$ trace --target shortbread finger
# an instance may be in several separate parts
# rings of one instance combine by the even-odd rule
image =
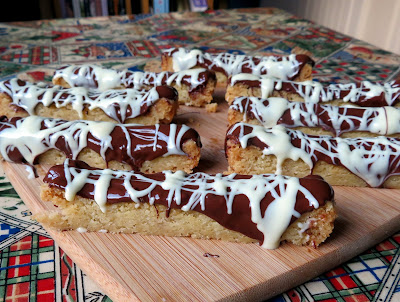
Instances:
[[[279,125],[271,128],[243,123],[236,123],[227,132],[225,148],[230,171],[235,173],[246,174],[254,174],[273,173],[292,176],[301,177],[311,174],[319,175],[332,185],[341,185],[346,186],[400,188],[400,139],[381,136],[377,137],[339,138],[328,136],[320,136],[308,135],[300,131],[287,129]]]
[[[102,92],[95,90],[81,87],[65,88],[58,86],[46,85],[42,83],[30,83],[15,78],[0,82],[0,114],[5,115],[9,117],[18,116],[38,115],[46,117],[59,118],[67,120],[75,120],[79,119],[103,121],[111,121],[121,123],[136,123],[145,124],[170,123],[175,115],[178,107],[177,92],[174,88],[167,86],[161,86],[155,87],[146,92],[133,89],[113,89]]]
[[[44,180],[41,196],[44,201],[50,201],[57,205],[58,211],[48,215],[37,215],[36,219],[45,225],[61,230],[83,228],[92,231],[106,230],[112,232],[139,233],[143,234],[171,236],[190,236],[194,238],[219,239],[241,242],[249,242],[260,241],[264,248],[277,248],[282,239],[296,244],[317,246],[327,238],[332,231],[336,214],[333,202],[333,190],[321,177],[312,176],[301,179],[274,175],[245,176],[241,175],[211,175],[200,173],[186,175],[182,172],[167,172],[155,174],[138,174],[130,172],[116,171],[111,172],[91,168],[81,162],[67,162],[63,165],[52,167]],[[303,225],[309,226],[305,232],[300,232]]]
[[[80,159],[93,166],[101,168],[114,168],[139,171],[148,173],[159,172],[166,170],[183,170],[189,173],[199,163],[201,142],[197,132],[185,125],[158,125],[149,126],[78,120],[74,121],[67,121],[36,116],[29,116],[25,118],[15,117],[9,120],[3,117],[0,123],[0,155],[7,161],[32,165],[37,164],[59,164],[64,162],[65,158]]]

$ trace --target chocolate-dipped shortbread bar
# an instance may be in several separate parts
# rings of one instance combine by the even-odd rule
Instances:
[[[283,98],[271,97],[266,99],[254,97],[238,97],[233,102],[228,111],[228,121],[231,126],[237,122],[246,122],[251,124],[262,125],[265,127],[272,127],[276,125],[281,125],[287,128],[296,129],[308,134],[321,135],[327,135],[345,137],[376,136],[383,135],[400,137],[400,109],[395,107],[388,106],[380,107],[357,107],[324,105],[319,103],[301,102],[290,102]]]
[[[73,65],[63,66],[56,70],[53,77],[53,84],[65,87],[79,87],[94,88],[103,91],[108,89],[121,88],[134,88],[139,90],[143,89],[148,90],[155,86],[169,85],[178,90],[178,99],[180,104],[199,107],[203,107],[211,102],[213,98],[213,94],[216,83],[216,78],[215,73],[203,68],[179,71],[177,72],[147,72],[123,70],[121,71],[94,65],[83,64],[85,65]]]
[[[183,170],[189,173],[199,163],[201,142],[197,132],[185,125],[178,125],[174,124],[164,125],[160,124],[149,126],[129,124],[118,124],[110,122],[87,121],[81,120],[70,121],[34,116],[29,116],[24,118],[16,117],[9,119],[3,117],[0,121],[0,154],[6,161],[27,164],[31,166],[35,164],[61,164],[66,158],[83,160],[92,166],[103,168],[110,168],[139,171],[148,173],[159,172],[166,170]]]
[[[232,76],[229,80],[225,98],[230,105],[236,97],[247,96],[266,98],[271,96],[276,97],[281,97],[294,101],[329,104],[334,105],[342,105],[346,104],[364,107],[400,106],[400,82],[394,81],[384,83],[365,81],[342,84],[325,84],[314,81],[294,82],[296,81],[282,80],[260,75],[241,73]]]
[[[311,174],[319,175],[332,185],[381,187],[392,188],[400,188],[400,138],[380,136],[372,137],[342,138],[338,137],[309,135],[297,130],[290,130],[280,125],[270,128],[266,128],[262,126],[242,123],[236,123],[227,130],[225,149],[231,173],[252,174],[273,173],[292,176],[301,177]]]
[[[170,123],[175,115],[178,107],[177,92],[174,88],[167,86],[158,86],[146,91],[141,91],[134,89],[112,89],[101,91],[82,87],[64,88],[57,85],[49,85],[42,83],[31,83],[14,78],[0,83],[0,115],[5,115],[9,117],[35,115],[47,117],[60,118],[67,120],[75,120],[79,119],[90,120],[111,121],[121,123],[137,123],[150,125],[160,123]]]
[[[259,241],[263,247],[271,249],[278,247],[281,241],[286,241],[301,245],[317,246],[327,238],[332,231],[336,214],[333,201],[334,197],[332,188],[319,176],[300,178],[272,175],[259,175],[251,176],[196,173],[187,175],[181,171],[152,174],[140,174],[132,172],[94,169],[81,162],[67,160],[64,164],[52,167],[44,179],[45,184],[42,188],[41,196],[44,201],[50,201],[57,205],[57,211],[49,214],[34,216],[38,221],[49,227],[61,230],[76,229],[85,229],[89,231],[105,231],[170,236],[190,236],[194,238],[219,239],[240,242],[252,242]]]
[[[266,75],[270,77],[274,77],[285,80],[291,80],[300,81],[311,80],[312,68],[314,64],[313,60],[306,55],[297,55],[293,54],[286,56],[265,56],[267,57],[256,56],[240,55],[228,53],[211,54],[197,49],[190,50],[182,48],[172,48],[165,51],[162,56],[162,67],[164,71],[177,71],[195,68],[206,68],[216,72],[218,86],[222,87],[226,87],[229,77],[239,73],[246,73],[258,75]]]

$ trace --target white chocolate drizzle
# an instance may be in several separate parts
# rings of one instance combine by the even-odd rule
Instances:
[[[0,132],[0,152],[2,157],[7,161],[12,161],[9,155],[9,150],[17,149],[28,164],[32,165],[38,156],[51,149],[58,149],[56,145],[59,138],[63,138],[71,151],[72,158],[76,159],[79,153],[87,146],[88,134],[91,133],[94,137],[100,141],[101,152],[102,156],[110,146],[111,139],[110,135],[116,125],[115,123],[107,122],[81,121],[72,121],[68,122],[57,119],[45,118],[37,116],[30,116],[18,120],[15,125],[5,122],[0,123],[9,126]],[[43,122],[46,128],[41,130]]]
[[[393,106],[400,96],[400,86],[399,82],[393,81],[381,84],[376,82],[364,81],[359,83],[333,84],[325,85],[315,81],[305,81],[301,82],[285,81],[268,76],[242,73],[243,74],[232,75],[230,85],[232,86],[241,81],[259,81],[259,86],[261,89],[261,97],[266,98],[272,95],[273,91],[277,91],[281,90],[283,84],[290,84],[295,91],[295,93],[303,98],[305,102],[310,102],[314,103],[323,102],[330,102],[336,100],[340,100],[351,103],[360,103],[363,101],[378,97],[382,95],[386,106]]]
[[[157,73],[155,72],[125,72],[121,80],[124,86],[133,88],[140,89],[145,86],[150,86],[171,85],[182,86],[184,78],[186,82],[189,82],[191,90],[195,89],[197,87],[205,84],[205,81],[201,79],[200,74],[206,72],[206,69],[203,68],[184,70],[176,72],[168,72],[166,71]]]
[[[69,165],[69,159],[64,164],[64,171],[67,182],[65,189],[65,196],[67,200],[72,201],[75,195],[82,189],[85,184],[93,184],[95,193],[94,199],[104,213],[107,209],[106,203],[108,186],[113,178],[123,180],[123,185],[132,202],[140,203],[141,198],[147,196],[150,204],[154,203],[153,190],[158,186],[169,192],[167,198],[168,208],[174,203],[181,206],[182,211],[191,211],[199,204],[203,212],[207,206],[207,196],[211,194],[225,197],[226,205],[226,213],[232,214],[235,197],[239,195],[244,195],[248,198],[251,211],[251,221],[257,225],[257,229],[264,234],[264,241],[262,247],[270,249],[278,248],[282,235],[289,225],[292,217],[300,218],[300,213],[295,210],[297,194],[302,193],[311,207],[319,208],[319,202],[306,188],[301,185],[298,178],[268,174],[251,176],[247,179],[235,179],[236,174],[226,175],[218,174],[214,176],[199,172],[188,175],[181,171],[175,173],[167,171],[162,179],[151,178],[147,175],[124,171],[100,170],[95,169],[91,170],[77,168]],[[274,199],[263,214],[261,211],[261,202],[268,193]],[[135,182],[146,184],[143,190],[135,190],[131,184]]]
[[[261,126],[242,123],[237,123],[230,128],[227,134],[228,138],[236,136],[240,143],[242,148],[247,148],[249,140],[256,138],[265,145],[262,152],[266,155],[274,155],[277,159],[276,174],[282,174],[282,163],[287,159],[291,159],[295,161],[301,159],[312,169],[317,161],[323,156],[322,160],[335,165],[342,165],[350,171],[362,179],[371,187],[380,187],[386,179],[391,176],[400,174],[400,139],[382,136],[370,138],[336,138],[328,136],[314,136],[305,134],[300,131],[287,129],[280,125],[269,128]],[[236,131],[237,135],[232,133]]]
[[[53,82],[54,82],[61,78],[72,87],[77,87],[96,88],[102,91],[120,87],[121,86],[120,79],[121,76],[119,71],[114,69],[101,67],[102,66],[91,64],[83,64],[81,65],[72,65],[64,66],[56,70],[53,77]]]
[[[359,131],[368,132],[381,135],[391,135],[396,133],[400,133],[400,109],[388,106],[382,107],[368,107],[364,108],[356,107],[334,106],[311,103],[290,102],[283,98],[271,97],[266,99],[254,97],[239,97],[234,100],[230,108],[243,114],[243,119],[246,123],[249,114],[259,121],[259,123],[266,127],[272,127],[278,124],[291,128],[298,127],[318,127],[332,131],[334,136],[340,136],[341,133],[351,131]]]
[[[299,229],[298,232],[299,236],[306,236],[305,237],[306,242],[307,241],[310,239],[310,235],[306,233],[305,235],[303,234],[308,230],[312,227],[312,226],[316,224],[318,219],[312,218],[308,218],[304,223],[298,222],[297,225]]]
[[[295,54],[282,57],[273,56],[261,57],[255,57],[244,55],[239,55],[227,53],[211,54],[196,49],[192,50],[188,50],[183,48],[171,48],[163,53],[173,58],[173,71],[179,71],[193,68],[200,64],[206,64],[208,69],[214,70],[214,68],[222,69],[227,76],[242,73],[244,68],[248,68],[252,70],[252,73],[258,75],[264,74],[281,79],[290,79],[295,77],[299,72],[301,64],[296,58]]]
[[[246,122],[249,120],[248,114],[252,114],[264,127],[272,127],[278,124],[279,120],[288,108],[288,101],[282,98],[271,97],[267,99],[260,98],[254,97],[239,97],[234,99],[229,109],[239,112],[243,114],[243,121]],[[267,101],[267,105],[265,104]]]
[[[29,179],[33,179],[37,176],[36,175],[35,171],[33,167],[29,165],[26,165],[25,169],[28,174],[27,178]]]
[[[86,228],[82,227],[78,227],[76,230],[77,232],[82,233],[86,233],[88,230]]]
[[[31,115],[35,115],[35,108],[39,103],[46,107],[54,104],[58,108],[65,107],[69,104],[77,112],[80,118],[83,118],[83,111],[86,106],[90,111],[98,108],[113,119],[119,122],[123,122],[127,119],[136,117],[141,115],[141,108],[144,106],[151,106],[161,98],[155,87],[147,91],[141,91],[134,89],[116,89],[106,90],[102,92],[95,90],[82,87],[63,88],[57,85],[53,86],[42,83],[36,84],[25,82],[14,78],[10,80],[0,82],[0,91],[10,96],[13,104],[25,110]]]
[[[298,222],[299,232],[300,236],[302,234],[309,229],[312,225],[317,219],[313,218],[308,218],[310,219],[307,219],[304,223]]]
[[[130,124],[117,124],[110,122],[86,121],[81,120],[71,121],[33,116],[18,119],[15,123],[7,122],[0,122],[0,126],[3,128],[0,132],[0,154],[7,161],[13,161],[10,157],[10,151],[17,149],[25,162],[31,165],[35,163],[35,160],[38,156],[51,149],[60,150],[57,144],[60,139],[64,142],[63,144],[71,154],[66,156],[76,160],[81,151],[88,146],[89,139],[91,140],[95,139],[100,148],[100,154],[105,161],[106,159],[106,153],[113,149],[113,140],[122,141],[122,148],[121,153],[126,153],[126,157],[122,157],[121,160],[125,160],[129,159],[130,164],[135,162],[135,151],[138,150],[158,151],[159,149],[166,148],[162,156],[175,155],[186,155],[181,147],[183,143],[183,137],[191,128],[185,125],[175,125],[177,124],[164,125],[161,127],[168,128],[169,133],[163,133],[159,131],[160,125],[150,126],[146,126]],[[111,134],[116,127],[121,129],[122,138]]]
[[[96,65],[83,64],[81,65],[69,65],[56,70],[52,81],[55,82],[61,77],[71,87],[78,87],[95,88],[101,91],[117,88],[127,87],[140,90],[147,86],[174,85],[181,86],[183,83],[183,79],[185,79],[185,83],[189,83],[192,90],[201,85],[205,85],[205,80],[201,77],[201,73],[207,72],[204,68],[185,70],[174,72],[144,72],[138,71],[134,72],[127,70],[118,71],[114,69],[106,68]]]

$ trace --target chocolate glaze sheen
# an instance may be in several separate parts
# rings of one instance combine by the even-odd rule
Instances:
[[[7,148],[7,153],[9,157],[13,162],[20,163],[26,163],[26,161],[23,156],[18,149],[19,148]],[[4,130],[12,127],[11,125],[14,123],[10,123],[7,117],[7,116],[4,115],[0,117],[0,133]],[[22,119],[20,117],[16,117],[11,119],[15,121],[15,123],[18,119]]]
[[[176,89],[170,86],[164,85],[160,86],[157,86],[156,89],[160,97],[161,98],[165,98],[171,101],[177,101],[178,99],[178,93]]]

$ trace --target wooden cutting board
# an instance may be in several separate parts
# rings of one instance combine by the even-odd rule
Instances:
[[[275,250],[266,250],[255,244],[242,244],[208,240],[196,240],[188,238],[170,238],[122,234],[82,233],[75,231],[60,232],[48,229],[49,234],[84,272],[97,282],[113,301],[244,301],[263,300],[303,283],[355,256],[391,235],[400,229],[400,190],[336,187],[335,192],[339,215],[332,236],[317,249],[286,244]],[[221,100],[217,113],[208,113],[203,109],[185,107],[181,108],[175,122],[184,123],[194,128],[200,133],[203,145],[201,162],[197,170],[213,173],[226,171],[227,167],[223,146],[227,123],[226,113],[228,105]],[[34,214],[57,210],[51,204],[42,202],[39,197],[39,189],[41,178],[29,180],[24,166],[15,164],[3,163],[3,168],[17,192]],[[48,167],[38,170],[43,175]]]

